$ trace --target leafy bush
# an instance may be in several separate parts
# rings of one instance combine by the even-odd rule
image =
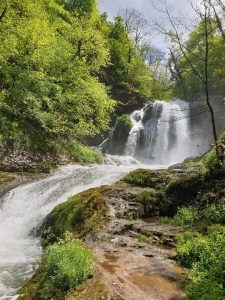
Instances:
[[[225,299],[225,258],[225,227],[220,225],[214,225],[209,227],[206,236],[195,232],[186,232],[177,237],[177,251],[179,260],[183,266],[191,268],[190,277],[192,281],[188,286],[186,300],[196,300],[200,299],[204,300],[219,299]]]
[[[208,206],[203,210],[202,217],[203,221],[208,224],[225,224],[225,199],[224,199],[218,204],[213,204]]]
[[[177,213],[173,218],[164,218],[164,221],[173,225],[178,226],[193,225],[197,218],[197,212],[191,207],[182,207],[184,208],[180,208]]]
[[[49,246],[43,259],[43,269],[46,273],[48,279],[51,285],[63,291],[66,291],[72,288],[74,288],[88,278],[91,274],[91,269],[93,262],[93,255],[87,250],[83,246],[80,242],[76,241],[71,241],[69,242],[62,242]]]
[[[177,249],[178,259],[183,266],[190,268],[195,263],[199,261],[202,253],[207,245],[207,241],[204,236],[196,232],[193,232],[189,231],[177,236]]]

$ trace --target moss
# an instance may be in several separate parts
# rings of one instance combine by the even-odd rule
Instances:
[[[15,180],[16,175],[14,174],[2,172],[0,172],[0,185],[4,184],[9,183]]]
[[[138,235],[138,242],[141,243],[146,243],[148,240],[147,236],[142,234]]]
[[[125,115],[123,115],[117,119],[116,125],[113,131],[113,133],[111,139],[110,153],[119,155],[123,154],[124,150],[130,131],[132,127],[132,123],[129,115],[123,114]]]
[[[192,161],[187,163],[186,166],[187,168],[192,169],[190,168],[197,169],[200,173],[200,174],[204,175],[205,174],[215,167],[216,163],[216,153],[215,149],[212,149],[205,154],[199,159],[196,161]]]
[[[79,194],[72,197],[67,201],[57,206],[47,217],[46,222],[44,227],[43,240],[43,245],[45,246],[55,242],[59,239],[63,238],[65,232],[73,232],[74,236],[78,238],[83,237],[88,234],[99,229],[104,224],[107,207],[105,202],[104,193],[107,187],[99,187],[101,188],[92,189]]]
[[[130,173],[124,178],[125,182],[129,183],[135,186],[147,187],[154,188],[159,188],[165,185],[168,181],[170,176],[169,175],[168,171],[163,170],[157,171],[148,170],[144,169],[139,169]]]
[[[70,151],[72,159],[80,163],[98,163],[101,161],[102,155],[101,153],[90,148],[86,146],[84,146],[78,145]]]
[[[72,197],[67,201],[57,206],[47,217],[44,227],[44,231],[42,236],[43,240],[43,245],[45,249],[45,253],[38,269],[36,273],[33,277],[20,292],[19,300],[52,299],[64,299],[69,297],[69,299],[80,299],[75,296],[71,298],[67,293],[67,291],[61,290],[58,285],[53,285],[52,280],[56,280],[54,275],[51,279],[46,269],[45,264],[47,255],[50,249],[54,250],[57,245],[65,245],[66,247],[73,242],[76,237],[82,239],[87,235],[100,229],[104,224],[106,220],[106,214],[107,208],[105,198],[107,194],[108,188],[105,186],[89,190]],[[106,291],[102,287],[102,283],[99,282],[99,294],[102,290],[104,296]],[[81,286],[89,286],[89,283],[85,283]],[[62,281],[63,286],[68,283]],[[54,263],[53,267],[58,265]],[[56,260],[59,255],[56,255]],[[66,264],[69,264],[68,259]],[[75,290],[74,295],[77,294]],[[67,267],[65,270],[68,271]]]

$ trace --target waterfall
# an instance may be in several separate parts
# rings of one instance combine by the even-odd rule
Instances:
[[[138,111],[133,112],[130,117],[133,125],[128,137],[124,151],[124,155],[129,155],[143,162],[151,164],[158,164],[167,166],[181,162],[188,157],[199,155],[199,148],[197,147],[202,141],[193,141],[191,134],[190,114],[189,103],[179,100],[175,100],[170,102],[156,101],[152,104],[146,105],[145,107]]]
[[[202,142],[192,138],[191,133],[191,126],[189,117],[190,113],[188,103],[180,100],[176,100],[168,103],[159,101],[146,105],[140,110],[136,111],[131,114],[132,127],[125,143],[124,152],[124,156],[113,156],[107,155],[103,164],[87,166],[74,165],[70,165],[62,167],[53,174],[44,179],[18,187],[7,194],[1,201],[0,212],[0,300],[12,299],[16,299],[16,293],[26,280],[31,277],[37,265],[42,252],[40,241],[40,237],[37,236],[37,230],[47,216],[57,204],[67,200],[71,196],[88,189],[99,186],[114,183],[130,171],[139,168],[151,168],[155,169],[161,165],[166,166],[180,162],[190,156],[198,155],[199,148],[196,147],[195,143],[200,144]]]

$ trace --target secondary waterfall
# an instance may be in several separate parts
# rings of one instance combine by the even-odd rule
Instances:
[[[208,150],[207,145],[202,149],[198,146],[202,144],[201,138],[193,134],[190,120],[191,110],[188,103],[180,100],[175,100],[170,102],[156,101],[147,105],[140,110],[135,111],[131,114],[132,128],[127,138],[123,153],[118,153],[121,155],[128,155],[148,164],[158,164],[167,166],[182,162],[185,159],[192,156],[197,156]],[[113,153],[110,148],[111,142],[107,142],[109,146],[106,152],[114,154],[119,154],[117,153]],[[119,141],[114,139],[114,143],[124,143],[124,141]],[[111,139],[113,139],[113,133],[112,131]]]
[[[13,299],[17,291],[22,285],[24,281],[32,275],[42,252],[39,236],[37,238],[36,230],[42,223],[44,219],[52,210],[56,205],[66,200],[71,196],[82,191],[105,184],[111,184],[118,180],[131,170],[138,168],[138,163],[135,159],[114,157],[109,156],[103,165],[82,166],[78,165],[70,165],[62,167],[52,175],[39,181],[21,186],[11,191],[1,200],[0,217],[0,300]]]

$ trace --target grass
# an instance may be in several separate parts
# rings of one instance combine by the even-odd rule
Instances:
[[[149,240],[148,239],[145,235],[141,234],[138,236],[138,242],[141,243],[145,243]]]
[[[149,217],[153,215],[154,215],[156,208],[157,199],[155,194],[154,191],[154,189],[152,192],[145,190],[146,191],[142,191],[138,196],[138,201],[143,205],[144,213],[144,217]]]
[[[0,172],[0,185],[12,182],[14,179],[15,181],[15,174],[6,173],[4,172]]]
[[[64,292],[75,288],[84,281],[91,275],[92,270],[92,266],[94,259],[92,253],[84,248],[82,244],[78,241],[74,241],[65,241],[57,243],[48,247],[42,261],[43,265],[43,271],[46,273],[47,279],[52,287],[59,289]]]
[[[77,145],[77,146],[70,151],[71,153],[72,158],[77,162],[82,163],[97,163],[101,162],[102,156],[102,154],[101,153],[90,148],[86,146]]]

